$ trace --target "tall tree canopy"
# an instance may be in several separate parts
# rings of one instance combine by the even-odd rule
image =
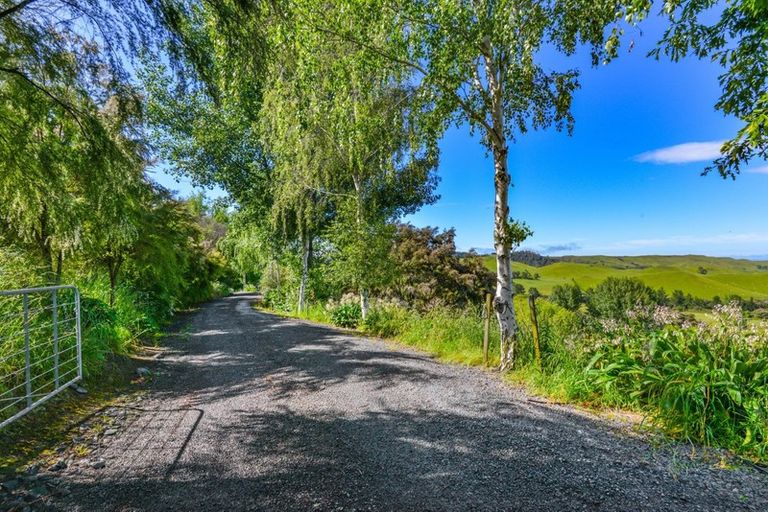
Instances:
[[[611,58],[616,52],[619,21],[635,14],[609,1],[504,1],[482,0],[462,2],[447,0],[400,1],[392,0],[340,0],[334,9],[321,10],[311,1],[301,2],[301,16],[320,33],[342,44],[352,44],[372,62],[385,61],[397,64],[408,72],[402,81],[416,87],[412,107],[422,125],[439,132],[452,123],[467,123],[472,131],[479,131],[482,143],[494,157],[494,234],[497,264],[497,288],[494,303],[502,339],[502,369],[512,365],[517,327],[512,299],[514,290],[510,264],[510,251],[514,241],[513,224],[510,219],[508,196],[511,179],[507,164],[509,143],[528,130],[550,126],[571,131],[573,122],[570,110],[572,95],[579,85],[575,69],[553,70],[543,63],[541,52],[545,45],[569,55],[581,44],[589,46],[595,63]],[[352,30],[346,21],[350,18],[365,22],[365,30]],[[605,30],[612,24],[613,32]]]
[[[367,295],[370,288],[378,285],[387,273],[376,271],[385,267],[380,260],[388,254],[387,233],[394,232],[385,223],[435,199],[433,192],[436,181],[434,171],[437,155],[435,136],[415,123],[411,111],[413,90],[402,81],[406,73],[402,65],[383,58],[373,59],[351,43],[337,44],[307,25],[300,12],[287,5],[279,7],[280,21],[268,34],[274,58],[266,76],[261,116],[262,138],[266,143],[274,169],[273,184],[273,217],[286,235],[301,238],[304,266],[301,291],[307,276],[307,258],[312,237],[332,221],[335,227],[329,231],[336,251],[335,275],[360,292],[363,315],[367,310]],[[365,20],[347,19],[347,26],[352,30],[366,30]]]

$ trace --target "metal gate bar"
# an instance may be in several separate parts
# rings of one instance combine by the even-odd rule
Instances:
[[[64,389],[82,379],[82,353],[80,295],[76,286],[64,285],[13,290],[0,290],[0,366],[0,429],[54,397]],[[68,300],[61,300],[64,295]]]

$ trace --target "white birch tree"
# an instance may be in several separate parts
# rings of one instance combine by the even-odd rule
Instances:
[[[635,17],[616,2],[569,0],[338,0],[332,9],[318,10],[312,1],[303,2],[303,15],[318,32],[335,41],[354,45],[369,58],[375,61],[386,59],[410,70],[404,82],[417,87],[418,93],[413,95],[412,111],[420,116],[420,123],[433,129],[444,129],[451,124],[467,123],[471,131],[480,133],[482,143],[493,157],[494,173],[494,241],[497,269],[497,281],[494,307],[501,334],[501,367],[504,371],[513,365],[517,325],[514,309],[510,252],[515,238],[510,217],[509,190],[512,182],[508,163],[509,145],[528,130],[550,127],[571,131],[574,121],[570,111],[573,93],[579,87],[576,69],[551,69],[543,63],[542,53],[546,48],[566,55],[573,53],[579,45],[587,45],[595,64],[615,55],[620,33],[618,22]],[[347,21],[351,17],[366,24],[366,30],[350,30]]]

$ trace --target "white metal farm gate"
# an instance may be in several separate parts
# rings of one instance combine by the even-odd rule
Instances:
[[[0,290],[0,429],[45,402],[82,378],[82,358],[80,296],[76,286],[65,285],[14,290]]]

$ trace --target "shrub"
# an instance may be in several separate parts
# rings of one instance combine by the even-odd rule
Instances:
[[[461,308],[482,302],[486,290],[491,290],[495,285],[495,275],[485,267],[481,258],[471,252],[460,258],[457,254],[454,240],[456,232],[452,229],[441,231],[432,227],[417,228],[409,224],[399,224],[390,256],[398,268],[397,276],[385,290],[386,295],[405,302],[422,312],[437,307],[450,307]]]
[[[117,318],[115,310],[109,307],[109,305],[101,300],[90,297],[82,297],[81,302],[81,324],[84,329],[101,324],[109,326],[114,326],[116,322]]]
[[[552,290],[549,300],[562,307],[571,311],[577,311],[585,301],[584,293],[578,284],[575,283],[571,284],[556,285]]]
[[[618,320],[627,318],[627,312],[638,306],[649,306],[654,304],[654,291],[640,280],[633,278],[624,278],[608,277],[589,293],[589,299],[588,303],[591,311],[599,317]]]
[[[284,313],[294,311],[294,299],[286,288],[278,288],[276,289],[268,289],[263,295],[263,302],[266,307]]]
[[[330,309],[330,317],[333,324],[340,327],[349,328],[356,328],[360,322],[362,317],[360,304],[350,302],[341,304]]]
[[[596,388],[607,396],[620,397],[616,401],[638,406],[649,411],[666,430],[682,438],[708,445],[724,447],[764,457],[768,452],[768,339],[763,328],[746,328],[733,306],[725,306],[715,313],[719,320],[714,325],[697,329],[670,327],[648,331],[636,330],[629,332],[616,343],[606,343],[597,351],[587,368],[587,377]]]

